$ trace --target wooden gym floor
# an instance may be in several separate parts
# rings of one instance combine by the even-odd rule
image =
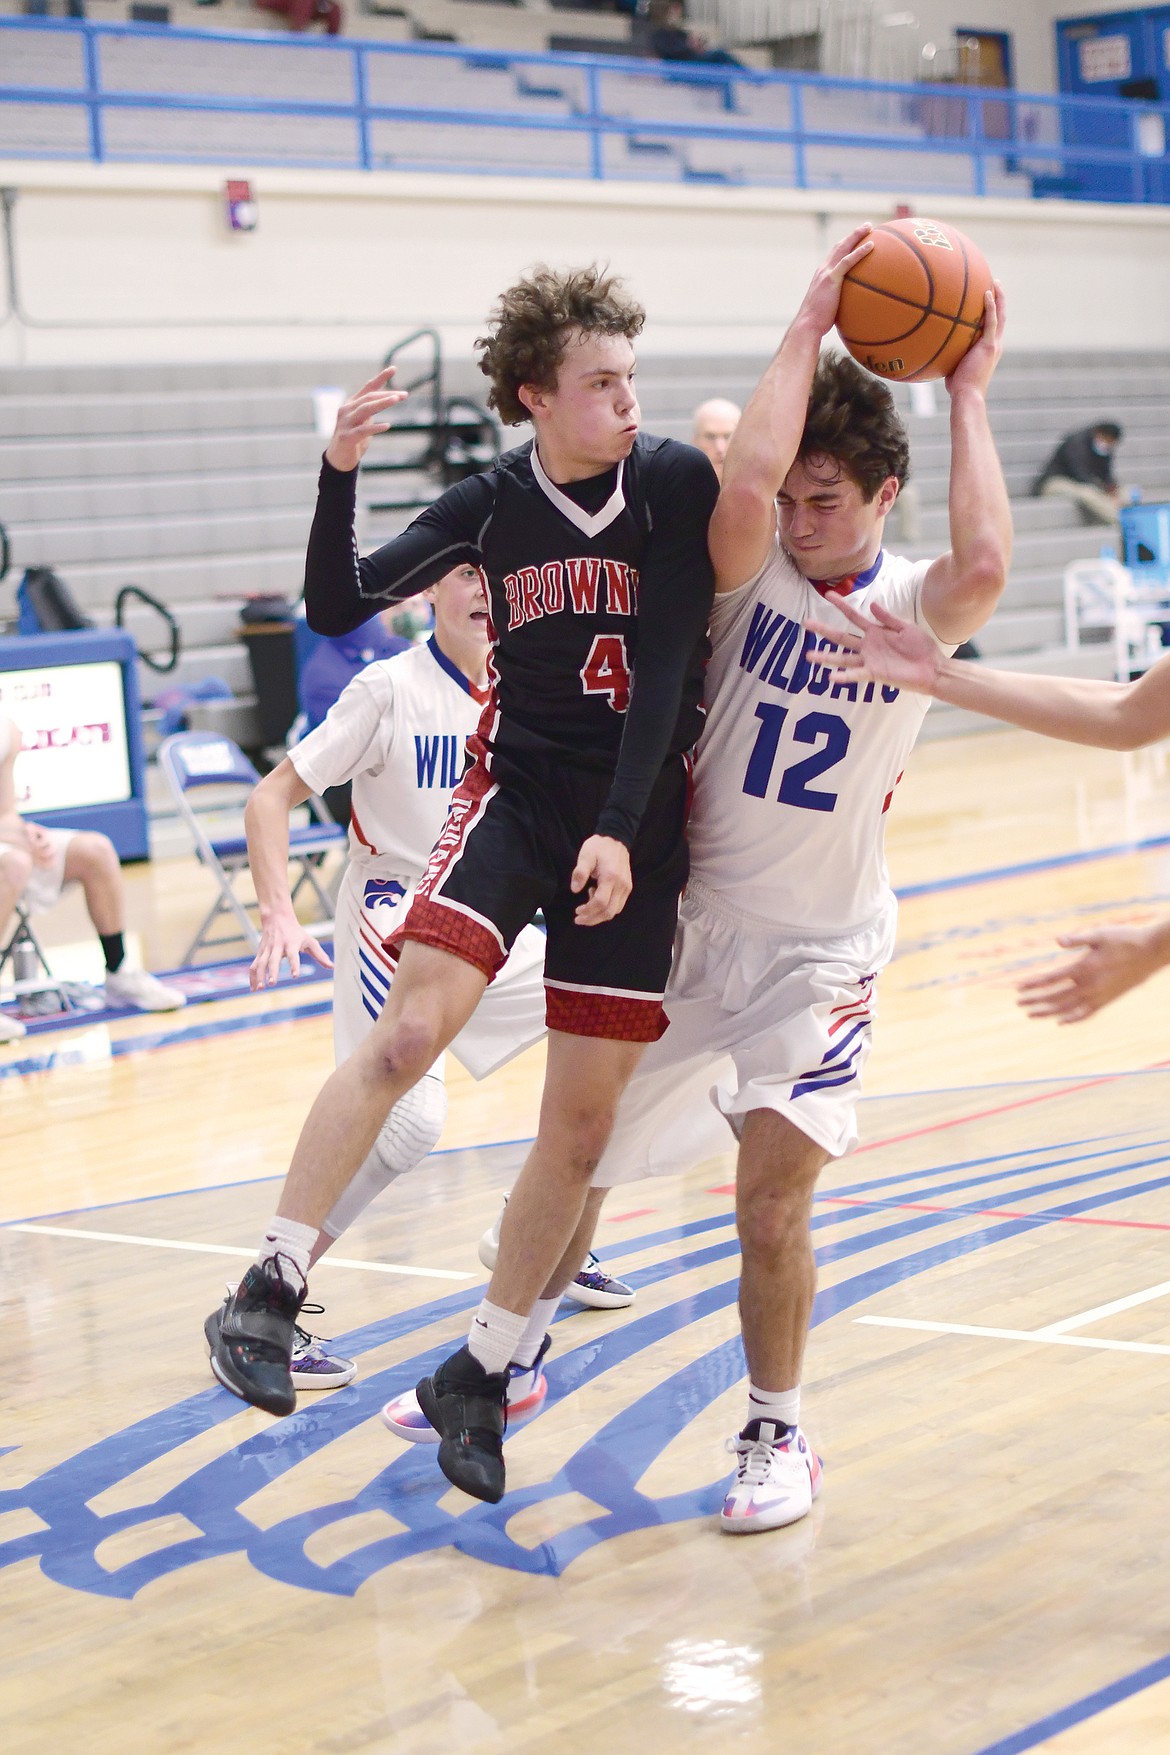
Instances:
[[[630,1311],[561,1311],[543,1413],[509,1437],[509,1495],[493,1509],[446,1488],[429,1451],[395,1441],[377,1419],[381,1403],[457,1343],[484,1280],[474,1249],[531,1137],[541,1065],[536,1050],[480,1088],[457,1073],[444,1149],[388,1193],[313,1277],[327,1332],[361,1360],[358,1380],[275,1423],[209,1383],[201,1320],[250,1253],[309,1100],[331,1064],[326,985],[204,1004],[174,1016],[78,1029],[0,1050],[0,1327],[4,1336],[0,1476],[0,1718],[9,1755],[84,1743],[89,1755],[204,1753],[270,1743],[286,1754],[365,1750],[407,1755],[620,1746],[771,1752],[785,1743],[823,1755],[1069,1755],[1170,1749],[1170,1538],[1163,1513],[1170,1343],[1170,1047],[1163,978],[1073,1029],[1029,1022],[1013,1005],[1013,981],[1050,958],[1056,933],[1099,920],[1144,919],[1170,905],[1170,780],[1163,755],[1098,755],[1001,732],[920,750],[891,813],[890,869],[904,897],[898,958],[884,979],[859,1152],[826,1173],[815,1215],[821,1283],[806,1368],[805,1425],[826,1460],[825,1490],[811,1518],[791,1529],[730,1542],[713,1527],[742,1396],[729,1158],[615,1193],[601,1222],[599,1253],[639,1291]],[[134,919],[148,963],[165,968],[205,902],[203,875],[174,863],[128,873]],[[43,922],[50,945],[84,938],[72,900]]]

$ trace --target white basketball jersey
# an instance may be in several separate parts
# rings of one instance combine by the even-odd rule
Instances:
[[[369,665],[349,683],[322,723],[288,752],[297,774],[316,792],[353,780],[350,859],[377,875],[416,883],[444,826],[452,790],[463,772],[466,740],[476,727],[489,691],[473,686],[439,648],[432,637],[426,644]]]
[[[708,673],[706,726],[696,750],[694,807],[688,832],[693,877],[742,911],[796,934],[830,937],[859,930],[893,906],[884,852],[884,817],[929,705],[928,698],[877,684],[831,684],[821,653],[837,648],[803,629],[804,617],[846,625],[843,617],[799,572],[777,540],[756,578],[715,600],[711,624],[713,653]],[[863,610],[879,603],[930,632],[921,610],[921,589],[929,564],[883,554],[855,586],[850,600]]]

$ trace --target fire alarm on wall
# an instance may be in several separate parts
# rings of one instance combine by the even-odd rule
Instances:
[[[230,228],[234,231],[249,232],[256,229],[258,222],[258,208],[252,192],[250,182],[242,180],[228,180],[225,185],[226,212]]]

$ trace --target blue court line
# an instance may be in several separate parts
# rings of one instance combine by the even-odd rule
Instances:
[[[332,1000],[321,1000],[297,1006],[271,1010],[251,1017],[247,1015],[205,1023],[185,1029],[138,1035],[114,1041],[110,1048],[111,1058],[122,1058],[206,1039],[327,1014],[332,1010]],[[88,1063],[79,1056],[71,1056],[67,1045],[61,1049],[0,1065],[0,1079],[48,1071],[57,1067],[80,1066]]]
[[[1036,874],[1132,853],[1170,846],[1170,834],[1125,843],[953,876],[894,888],[899,901],[981,885],[1016,876]],[[321,1015],[331,1009],[332,1000],[279,1011],[270,1011],[253,1018],[236,1018],[187,1030],[124,1039],[111,1045],[112,1056],[120,1058],[221,1034],[228,1034]],[[18,1060],[0,1065],[0,1079],[53,1070],[56,1065],[78,1064],[69,1060],[66,1054],[50,1054]],[[106,1020],[103,1012],[55,1029],[83,1029]],[[198,1003],[245,997],[244,993],[198,995]],[[333,971],[309,971],[304,979],[331,980]],[[133,1013],[108,1014],[116,1020]],[[277,985],[294,985],[291,976]],[[1032,959],[1018,966],[1030,968]]]
[[[100,1516],[89,1508],[95,1495],[196,1434],[246,1411],[223,1390],[208,1390],[148,1417],[54,1466],[22,1488],[0,1493],[0,1509],[33,1508],[47,1528],[0,1545],[0,1567],[36,1556],[46,1577],[72,1588],[129,1600],[153,1580],[212,1555],[242,1551],[259,1572],[307,1588],[351,1597],[365,1579],[400,1559],[447,1545],[495,1565],[556,1576],[584,1549],[621,1533],[711,1513],[723,1493],[723,1479],[657,1501],[636,1488],[648,1464],[702,1410],[744,1373],[738,1338],[688,1363],[594,1433],[553,1479],[511,1496],[498,1507],[478,1506],[455,1519],[437,1504],[448,1489],[429,1455],[414,1448],[394,1459],[352,1499],[326,1504],[259,1532],[238,1509],[255,1492],[373,1415],[383,1395],[436,1365],[451,1343],[440,1343],[338,1392],[326,1407],[306,1409],[243,1441],[149,1503]],[[682,1296],[677,1302],[591,1339],[551,1367],[548,1405],[627,1357],[687,1327],[696,1317],[735,1301],[735,1279]],[[1020,1234],[1021,1221],[1013,1220],[928,1244],[823,1289],[814,1306],[813,1327],[891,1286]],[[303,1544],[311,1530],[386,1501],[387,1490],[405,1530],[324,1567],[307,1559]],[[599,1515],[530,1551],[507,1537],[506,1524],[525,1504],[555,1497],[571,1486],[599,1506]],[[96,1548],[110,1534],[179,1511],[201,1532],[111,1571],[96,1564]],[[373,1323],[353,1335],[360,1352],[474,1304],[475,1292],[468,1289]],[[850,1254],[898,1238],[918,1238],[933,1222],[916,1217],[855,1240]],[[1152,1184],[1101,1193],[1091,1205],[1122,1201]],[[672,1264],[675,1275],[715,1256],[710,1248]]]
[[[1170,846],[1170,834],[1125,843],[953,876],[895,888],[895,896],[903,900],[983,885],[1012,877],[1034,874]],[[332,1008],[330,1000],[288,1010],[268,1012],[256,1018],[235,1019],[190,1030],[126,1039],[111,1046],[116,1057],[141,1053],[206,1036],[231,1033],[319,1015]],[[52,1070],[59,1057],[53,1054],[0,1064],[0,1079]],[[56,1028],[83,1029],[106,1020],[103,1012]],[[198,1003],[247,997],[243,992],[196,996]],[[304,979],[331,980],[333,971],[309,971]],[[278,986],[294,985],[291,977],[283,979]],[[117,1013],[116,1019],[135,1013]]]
[[[1005,1738],[983,1747],[974,1755],[1021,1755],[1054,1736],[1088,1719],[1170,1677],[1170,1655],[1156,1660]]]
[[[1162,835],[1131,842],[988,869],[895,888],[895,895],[901,900],[990,883],[1013,877],[1037,874],[1128,854],[1170,846],[1170,835]]]

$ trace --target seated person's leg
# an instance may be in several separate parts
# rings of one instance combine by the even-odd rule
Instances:
[[[22,896],[28,883],[32,869],[32,856],[23,848],[0,845],[0,932],[6,939],[16,901]],[[0,1043],[14,1041],[25,1035],[25,1026],[19,1019],[5,1012],[0,1012]]]
[[[129,1007],[149,1011],[179,1010],[187,1002],[182,991],[165,985],[149,972],[124,967],[125,895],[121,869],[116,851],[107,837],[96,832],[76,832],[63,837],[59,855],[57,890],[72,881],[82,884],[87,911],[101,942],[106,966],[106,1002],[112,1007]]]

